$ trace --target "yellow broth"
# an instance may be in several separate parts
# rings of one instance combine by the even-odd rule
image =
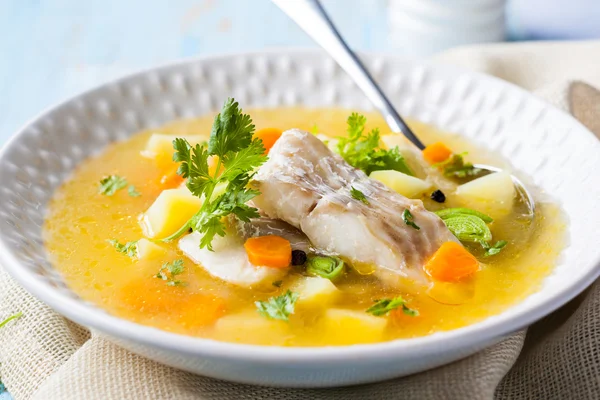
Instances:
[[[518,215],[522,207],[517,206],[512,214],[495,222],[490,226],[495,239],[508,240],[508,246],[498,255],[483,259],[481,270],[464,285],[473,297],[465,303],[458,305],[441,304],[424,293],[398,293],[382,287],[374,278],[351,273],[337,285],[342,293],[333,306],[363,312],[377,299],[401,295],[421,314],[417,318],[395,313],[388,321],[383,336],[355,338],[344,329],[325,335],[322,330],[323,310],[297,309],[288,322],[273,321],[265,335],[257,328],[256,333],[220,336],[214,327],[214,318],[246,311],[247,315],[257,315],[254,302],[284,293],[300,274],[291,271],[279,289],[274,286],[265,292],[237,287],[218,280],[190,261],[178,250],[176,243],[168,244],[169,255],[164,260],[136,261],[116,251],[106,240],[134,241],[144,237],[137,218],[149,207],[164,188],[159,182],[162,174],[153,161],[139,155],[150,135],[156,132],[172,135],[209,134],[213,115],[196,119],[172,122],[161,128],[139,133],[127,141],[112,144],[100,156],[86,160],[56,193],[50,205],[44,228],[45,244],[54,266],[62,273],[69,286],[80,296],[119,317],[168,331],[213,339],[270,345],[301,346],[337,345],[415,337],[466,326],[503,311],[539,289],[544,278],[550,273],[563,246],[564,220],[558,207],[551,203],[538,203],[534,222],[530,224]],[[247,110],[257,127],[315,129],[332,137],[344,135],[349,110],[280,108],[263,110]],[[504,161],[476,147],[457,135],[446,133],[414,121],[411,125],[426,144],[441,140],[457,152],[468,151],[470,161],[506,166]],[[155,277],[163,262],[181,258],[185,260],[185,271],[179,278],[189,284],[183,287],[172,287]],[[110,174],[124,176],[142,195],[130,198],[125,188],[112,196],[99,195],[99,180]],[[380,127],[383,135],[387,133],[384,120],[376,114],[367,113],[367,128]],[[440,205],[424,198],[426,208],[437,209]],[[453,206],[451,196],[443,207]]]

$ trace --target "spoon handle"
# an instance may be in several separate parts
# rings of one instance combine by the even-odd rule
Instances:
[[[323,47],[334,60],[349,74],[377,109],[381,112],[390,128],[395,132],[400,132],[417,147],[421,150],[425,147],[395,110],[390,102],[359,59],[341,37],[318,0],[274,0],[272,1],[293,20],[314,40]]]

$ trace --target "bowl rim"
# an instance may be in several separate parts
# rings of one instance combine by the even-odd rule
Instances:
[[[140,324],[112,315],[80,298],[76,299],[63,294],[21,266],[8,244],[0,235],[0,263],[13,278],[30,293],[64,316],[83,326],[126,340],[165,350],[203,357],[271,363],[285,362],[289,365],[318,362],[326,365],[347,360],[363,360],[392,358],[399,353],[408,358],[437,353],[440,347],[462,347],[466,344],[490,342],[520,330],[558,309],[581,293],[600,276],[600,251],[590,268],[576,280],[549,295],[544,301],[517,310],[513,307],[523,302],[526,298],[500,313],[470,325],[452,330],[436,332],[430,335],[369,344],[359,344],[339,346],[318,346],[296,347],[253,345],[228,342],[179,334]],[[181,59],[137,70],[87,89],[48,107],[23,125],[6,141],[0,150],[0,160],[27,129],[49,114],[78,99],[148,73],[226,58],[239,57],[252,57],[268,55],[305,55],[326,57],[326,53],[320,49],[308,48],[271,48],[266,50],[235,51]],[[495,82],[537,101],[561,114],[593,136],[591,132],[572,116],[513,84],[492,76],[455,66],[444,65],[445,70]],[[388,53],[376,52],[359,52],[359,56],[398,60],[413,67],[420,65],[435,65],[435,63],[411,60]]]

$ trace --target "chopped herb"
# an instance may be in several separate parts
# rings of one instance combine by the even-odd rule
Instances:
[[[368,313],[370,313],[376,316],[386,316],[389,312],[401,307],[404,314],[415,317],[419,315],[419,312],[406,306],[406,301],[401,297],[399,296],[393,299],[389,299],[375,300],[375,304],[365,311]]]
[[[171,262],[165,262],[162,266],[159,271],[154,277],[167,281],[167,286],[186,286],[188,283],[175,279],[175,276],[182,274],[184,270],[184,263],[182,259],[178,259]]]
[[[463,155],[467,153],[461,154],[454,154],[446,160],[442,162],[432,165],[435,167],[443,168],[444,174],[446,177],[462,178],[478,175],[481,171],[481,169],[474,167],[473,164],[464,161]]]
[[[331,256],[315,256],[308,259],[307,264],[306,270],[308,274],[315,276],[319,276],[330,280],[334,280],[340,276],[343,273],[345,265],[344,261],[337,257]]]
[[[173,160],[180,163],[177,173],[187,180],[186,186],[196,196],[204,198],[201,210],[176,232],[162,241],[169,242],[188,232],[189,228],[202,234],[200,248],[207,248],[212,251],[212,241],[215,236],[225,236],[226,232],[223,217],[233,214],[239,219],[245,222],[259,217],[258,210],[246,204],[261,192],[246,188],[256,169],[268,159],[264,154],[265,150],[261,140],[253,137],[255,128],[249,115],[243,114],[238,105],[233,99],[228,99],[220,112],[215,118],[207,147],[197,145],[193,147],[184,139],[176,138],[173,143],[175,151]],[[218,163],[214,175],[209,173],[208,160],[210,156],[218,156]],[[225,192],[218,195],[213,195],[218,184],[227,184]]]
[[[136,241],[126,242],[125,244],[121,244],[118,240],[112,239],[106,241],[111,244],[119,253],[125,254],[131,258],[133,258],[137,256],[137,245],[138,241]]]
[[[407,209],[405,209],[402,214],[402,218],[406,225],[413,227],[415,229],[420,230],[420,227],[414,222],[414,218],[411,212]]]
[[[487,257],[492,256],[497,254],[507,245],[507,241],[503,240],[499,241],[497,241],[492,247],[488,242],[484,241],[479,242],[486,251],[483,257]]]
[[[307,260],[307,256],[305,252],[297,249],[292,251],[292,265],[296,266],[303,265],[305,264]]]
[[[255,304],[259,313],[268,318],[289,321],[289,315],[294,313],[295,304],[298,299],[299,294],[289,291],[279,296],[270,298],[266,301],[256,301]]]
[[[485,214],[475,210],[467,208],[448,208],[446,209],[440,210],[433,212],[437,215],[443,220],[449,218],[461,215],[472,215],[477,217],[483,220],[484,222],[489,223],[493,222],[492,218]]]
[[[310,130],[313,135],[317,135],[319,133],[319,129],[316,123],[314,123],[311,128],[311,130]]]
[[[283,282],[282,280],[279,280],[272,282],[272,285],[275,287],[280,288],[282,286]]]
[[[348,129],[348,133],[347,137],[340,137],[337,146],[337,151],[348,163],[356,168],[363,170],[368,176],[372,171],[383,170],[395,170],[413,176],[413,173],[400,153],[398,147],[387,150],[380,148],[380,134],[378,129],[374,129],[366,134],[364,134],[366,119],[364,116],[357,113],[352,113],[347,121]]]
[[[14,320],[19,318],[24,314],[21,312],[19,312],[15,314],[10,316],[1,322],[0,323],[0,328],[4,327],[4,326],[12,320]]]
[[[367,205],[369,205],[369,202],[366,197],[360,190],[356,189],[352,186],[350,191],[351,197],[357,200],[362,202]]]
[[[128,193],[130,197],[137,197],[141,196],[141,193],[138,191],[136,189],[134,185],[130,185],[128,188]]]
[[[118,191],[126,187],[127,185],[127,181],[125,178],[115,175],[110,175],[100,180],[100,184],[99,193],[104,195],[111,196],[115,194]]]
[[[439,203],[444,203],[446,199],[446,197],[444,193],[440,190],[436,190],[431,194],[430,198],[435,201]]]

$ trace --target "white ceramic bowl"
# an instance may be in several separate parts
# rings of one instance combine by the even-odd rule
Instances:
[[[53,192],[87,156],[100,152],[110,142],[124,139],[143,128],[156,127],[172,119],[196,116],[218,109],[227,96],[234,96],[245,108],[290,105],[321,106],[334,105],[371,110],[370,104],[333,62],[318,51],[280,51],[232,55],[186,61],[141,72],[107,84],[71,99],[43,113],[20,130],[2,150],[0,156],[0,262],[16,280],[34,295],[70,319],[94,329],[120,345],[154,360],[182,369],[213,377],[255,384],[304,387],[347,385],[376,381],[422,371],[464,357],[496,342],[558,308],[589,285],[599,274],[600,213],[597,206],[600,202],[600,143],[577,121],[520,89],[493,78],[443,66],[416,64],[389,56],[368,56],[366,62],[402,114],[461,133],[508,157],[517,169],[530,176],[533,182],[560,202],[569,216],[569,246],[562,254],[562,260],[540,291],[501,314],[464,328],[413,339],[344,347],[290,348],[241,345],[177,335],[117,318],[86,302],[70,291],[48,261],[42,241],[41,230],[46,206]]]

